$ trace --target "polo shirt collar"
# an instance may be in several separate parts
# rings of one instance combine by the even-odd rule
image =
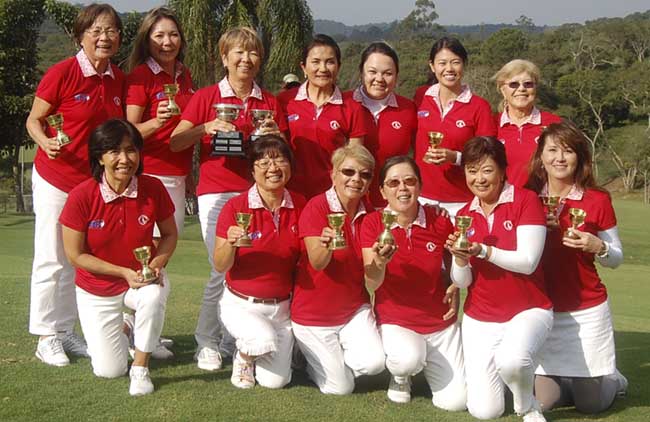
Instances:
[[[153,74],[157,75],[165,70],[160,65],[153,57],[149,56],[145,62]],[[174,80],[176,80],[183,72],[183,65],[180,61],[176,61],[175,67],[175,71]]]
[[[510,184],[506,181],[503,187],[497,202],[497,206],[503,204],[510,203],[514,202],[514,186]],[[469,210],[477,212],[483,214],[483,210],[480,206],[479,198],[475,196],[471,202]]]
[[[102,175],[102,180],[99,184],[101,195],[105,203],[109,203],[123,197],[126,198],[137,198],[138,190],[138,185],[137,176],[132,177],[129,184],[125,190],[122,194],[118,194],[113,191],[106,180],[105,174]]]
[[[584,190],[574,184],[571,188],[565,199],[575,200],[578,201],[582,200],[584,194]],[[540,196],[547,196],[548,194],[548,184],[545,184],[542,189],[540,193]]]
[[[541,112],[534,106],[532,112],[528,118],[522,125],[524,124],[541,125]],[[500,128],[508,124],[514,124],[510,118],[508,114],[507,108],[501,113],[500,124]]]
[[[113,79],[116,79],[110,62],[109,62],[106,69],[103,74],[100,75],[91,63],[87,56],[85,52],[82,47],[76,55],[77,61],[82,71],[83,77],[100,76],[109,76]]]
[[[222,98],[226,98],[237,97],[226,76],[218,83],[218,87]],[[253,88],[248,98],[255,98],[261,101],[263,98],[261,89],[254,80],[253,83]]]
[[[419,204],[418,205],[418,211],[416,219],[408,226],[411,227],[415,225],[426,229],[426,213],[423,206]],[[394,222],[391,227],[391,230],[395,228],[400,227],[398,223]],[[385,206],[385,210],[392,211],[389,206]]]
[[[329,208],[331,212],[338,213],[345,213],[345,212],[334,188],[334,185],[328,190],[326,192],[326,197]],[[361,200],[356,215],[354,216],[353,221],[359,216],[367,213],[367,211],[363,200]]]
[[[461,93],[456,97],[455,101],[463,103],[469,103],[472,97],[472,93],[469,85],[463,83]],[[440,104],[440,94],[439,96],[440,88],[440,84],[436,83],[427,89],[424,96],[429,96],[433,97],[438,104]]]
[[[334,86],[334,91],[332,95],[326,104],[329,103],[337,105],[343,105],[343,99],[342,94],[338,86]],[[296,101],[300,101],[307,100],[313,102],[309,99],[307,89],[308,81],[305,81],[299,88],[295,98]]]
[[[371,100],[363,90],[362,86],[358,86],[353,92],[352,97],[355,101],[359,102],[365,105],[364,99]],[[386,98],[385,105],[391,107],[398,108],[398,105],[395,94],[392,91]]]
[[[248,190],[248,204],[249,208],[254,209],[259,209],[266,208],[264,205],[256,184],[252,184],[254,185]],[[294,205],[290,194],[288,190],[284,189],[282,202],[281,203],[280,208],[284,208],[293,209]]]

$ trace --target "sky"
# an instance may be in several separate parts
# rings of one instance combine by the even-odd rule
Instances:
[[[650,1],[646,0],[544,0],[540,1],[520,0],[434,0],[439,17],[438,23],[445,25],[467,25],[485,23],[513,23],[521,14],[530,17],[536,25],[557,25],[565,23],[581,23],[601,17],[622,17],[633,12],[642,12],[650,9]],[[326,19],[338,21],[348,25],[387,22],[403,18],[414,8],[415,0],[307,0],[315,19]],[[104,0],[120,11],[146,10],[167,2],[163,0]],[[82,3],[92,3],[92,1],[82,1]]]

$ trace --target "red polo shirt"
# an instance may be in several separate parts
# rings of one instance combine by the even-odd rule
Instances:
[[[143,122],[156,117],[159,102],[169,100],[164,92],[163,85],[177,83],[179,87],[178,93],[175,97],[175,101],[183,111],[194,93],[193,86],[189,69],[178,61],[175,78],[165,72],[156,61],[150,58],[146,62],[136,67],[127,77],[127,89],[126,104],[144,107],[142,118]],[[172,116],[165,124],[146,139],[142,153],[145,173],[166,176],[182,176],[188,174],[191,168],[193,147],[179,152],[172,152],[169,147],[171,133],[180,121],[180,116]]]
[[[329,102],[318,108],[309,99],[307,95],[307,81],[299,87],[296,97],[287,103],[287,117],[290,134],[291,143],[295,157],[296,169],[289,184],[296,191],[310,198],[327,190],[331,185],[331,155],[336,149],[345,145],[348,139],[363,137],[367,134],[369,123],[363,110],[357,102],[350,99],[344,99],[337,86]]]
[[[61,113],[64,118],[63,130],[73,142],[62,147],[60,155],[51,160],[42,149],[38,147],[34,163],[40,176],[53,186],[65,192],[69,192],[76,186],[91,176],[88,158],[88,140],[93,129],[110,118],[123,118],[124,114],[122,101],[125,89],[125,78],[123,72],[116,66],[111,63],[103,75],[99,75],[89,62],[84,52],[80,50],[76,56],[62,61],[49,68],[41,80],[36,91],[36,96],[52,105],[51,114]],[[47,125],[45,133],[49,137],[55,137],[57,131]]]
[[[71,191],[65,205],[59,220],[62,225],[76,231],[85,233],[86,245],[86,252],[98,258],[116,265],[137,270],[143,268],[133,255],[133,249],[143,246],[152,246],[152,259],[157,254],[152,241],[154,224],[173,216],[174,206],[165,188],[159,180],[149,176],[143,175],[133,178],[127,190],[121,195],[116,195],[105,182],[99,183],[93,179],[86,180]],[[81,288],[94,295],[101,296],[116,296],[129,289],[126,279],[105,275],[95,274],[77,267],[75,282]]]
[[[452,163],[446,163],[439,165],[422,163],[423,158],[429,147],[428,131],[435,131],[441,132],[445,135],[440,147],[462,152],[465,142],[475,136],[495,136],[497,132],[496,127],[489,103],[481,97],[472,94],[468,86],[464,86],[463,91],[443,115],[440,104],[439,95],[439,84],[430,87],[426,92],[417,113],[418,119],[418,126],[415,144],[415,160],[420,165],[423,181],[422,196],[442,202],[467,202],[473,198],[466,184],[463,168]]]
[[[362,305],[368,303],[369,299],[365,286],[363,265],[359,241],[362,222],[371,205],[365,201],[351,223],[347,216],[343,229],[348,248],[332,252],[331,260],[325,269],[317,271],[310,265],[305,244],[301,241],[301,254],[297,269],[291,312],[291,319],[298,324],[310,326],[334,326],[346,324]],[[327,191],[311,199],[307,204],[300,217],[299,224],[299,235],[301,239],[320,236],[324,227],[328,226],[327,214],[335,212],[344,212],[333,188]]]
[[[300,87],[294,87],[287,90],[283,90],[277,93],[276,96],[277,100],[282,108],[286,116],[287,106],[290,100],[294,99]]]
[[[387,266],[383,283],[376,291],[375,308],[378,324],[395,324],[422,334],[428,334],[442,330],[455,322],[456,317],[444,322],[442,316],[450,309],[442,301],[448,284],[441,276],[445,241],[454,230],[449,218],[436,215],[433,208],[420,206],[416,220],[406,230],[395,223],[391,231],[395,239],[398,249]],[[384,228],[381,218],[381,212],[374,212],[364,219],[361,237],[361,248],[371,248]]]
[[[275,110],[275,119],[281,132],[286,132],[286,120],[280,106],[273,95],[267,91],[262,89],[255,83],[252,91],[245,104],[242,100],[236,97],[226,77],[217,84],[199,89],[182,112],[181,120],[185,120],[197,126],[215,119],[217,114],[212,106],[219,103],[236,104],[245,107],[236,120],[232,122],[239,131],[243,132],[245,145],[254,129],[249,112],[253,109]],[[206,135],[201,139],[200,160],[200,174],[197,189],[197,195],[228,192],[240,192],[248,189],[251,185],[247,162],[245,158],[222,156],[210,156],[212,136]]]
[[[542,263],[546,280],[548,292],[556,312],[567,312],[585,309],[601,304],[607,299],[607,291],[597,272],[594,261],[594,254],[584,252],[578,249],[566,247],[562,243],[563,234],[567,228],[572,226],[570,221],[569,208],[580,208],[586,211],[586,221],[577,229],[597,236],[598,232],[610,229],[617,225],[616,217],[609,194],[600,190],[589,189],[583,192],[575,186],[559,209],[559,216],[560,228],[548,231]]]
[[[252,220],[248,232],[252,240],[252,247],[237,248],[234,264],[226,274],[226,281],[235,291],[250,296],[261,298],[280,298],[287,297],[293,289],[293,275],[300,252],[300,241],[298,235],[298,219],[301,211],[305,204],[305,199],[299,195],[285,191],[281,207],[274,213],[264,207],[256,186],[255,184],[249,190],[229,200],[219,215],[216,231],[218,237],[226,239],[229,227],[237,225],[235,216],[237,212],[252,213]]]
[[[522,188],[526,183],[528,179],[528,165],[537,148],[538,139],[543,129],[547,126],[553,123],[560,122],[561,118],[553,114],[534,108],[529,120],[520,127],[512,123],[508,115],[505,111],[497,115],[497,120],[498,130],[497,137],[504,145],[506,150],[507,162],[506,174],[509,182],[514,185]]]
[[[344,98],[351,98],[361,104],[364,112],[367,116],[366,120],[371,123],[368,128],[368,132],[364,139],[364,145],[372,154],[376,161],[373,181],[369,189],[369,195],[373,206],[377,208],[385,206],[386,202],[380,194],[378,180],[380,171],[387,159],[394,156],[408,154],[414,141],[417,128],[416,109],[414,103],[404,97],[393,94],[389,94],[387,105],[375,118],[368,108],[364,106],[360,87],[355,90],[344,93]]]
[[[469,262],[472,268],[473,282],[469,287],[464,312],[472,318],[486,322],[506,322],[522,311],[533,308],[551,309],[552,305],[545,292],[544,277],[541,265],[530,275],[508,271],[483,259],[472,257]],[[498,204],[490,216],[486,218],[476,198],[460,210],[457,215],[467,215],[474,218],[468,233],[469,240],[502,249],[512,251],[517,249],[517,227],[525,225],[534,225],[545,226],[546,222],[544,210],[538,197],[531,191],[506,184],[500,196]],[[488,221],[492,221],[491,228]]]

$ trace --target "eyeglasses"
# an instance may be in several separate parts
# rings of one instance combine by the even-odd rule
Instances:
[[[525,89],[530,89],[535,88],[536,84],[534,81],[527,81],[521,82],[517,81],[513,81],[506,84],[511,89],[515,90],[522,86],[522,84]]]
[[[265,159],[255,162],[255,165],[259,167],[259,168],[263,170],[267,170],[272,166],[270,165],[274,165],[277,167],[287,167],[291,164],[290,163],[286,158],[277,158],[273,159]]]
[[[412,187],[417,185],[418,181],[417,177],[413,176],[408,176],[401,179],[397,179],[397,178],[386,180],[384,183],[385,186],[391,188],[395,188],[399,187],[401,183],[405,183],[403,184],[408,187]]]
[[[99,38],[104,32],[108,38],[114,39],[120,35],[121,31],[118,29],[110,27],[106,28],[95,27],[91,29],[86,30],[85,33],[89,35],[93,38]]]
[[[349,168],[343,168],[338,170],[340,173],[347,177],[352,177],[356,174],[358,173],[361,178],[365,180],[369,180],[372,179],[373,175],[372,171],[366,170],[361,170],[359,171],[355,169]]]

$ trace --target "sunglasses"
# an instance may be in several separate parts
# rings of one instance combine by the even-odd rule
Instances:
[[[535,88],[536,85],[534,81],[527,81],[523,82],[514,81],[512,82],[507,83],[508,87],[514,90],[518,89],[522,84],[525,89],[530,89]]]
[[[403,184],[408,187],[412,187],[417,185],[418,181],[417,177],[412,176],[408,176],[401,179],[397,179],[397,178],[386,180],[384,183],[384,185],[390,188],[394,188],[399,187],[401,183],[405,183]]]
[[[372,172],[368,170],[364,170],[358,171],[354,169],[348,168],[343,168],[338,170],[340,173],[347,177],[352,177],[356,175],[358,173],[360,177],[361,178],[365,180],[369,180],[373,178],[373,174]]]

